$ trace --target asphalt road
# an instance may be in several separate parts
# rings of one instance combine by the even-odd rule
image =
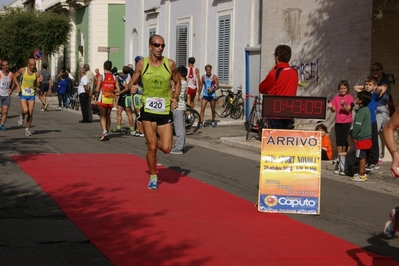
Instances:
[[[112,134],[109,142],[99,142],[101,130],[96,115],[92,124],[78,124],[81,117],[80,111],[70,110],[57,110],[55,104],[51,104],[47,112],[40,112],[40,106],[36,105],[32,127],[33,137],[24,136],[24,127],[16,126],[20,108],[17,98],[13,96],[9,117],[6,123],[7,132],[0,132],[0,265],[109,265],[110,263],[68,219],[52,200],[26,175],[9,156],[17,154],[46,153],[131,153],[145,158],[146,148],[145,139],[122,134]],[[389,211],[398,204],[399,186],[373,179],[365,183],[351,183],[348,178],[335,175],[329,170],[322,170],[321,211],[320,216],[298,215],[289,215],[294,219],[305,223],[344,239],[373,252],[399,260],[399,237],[387,241],[381,233],[383,225],[388,218]],[[215,128],[205,127],[194,135],[187,137],[185,155],[166,155],[159,153],[159,163],[177,171],[183,171],[192,177],[220,188],[254,203],[254,212],[258,193],[258,182],[260,153],[253,149],[243,149],[241,145],[226,144],[220,139],[246,135],[243,125],[221,126]],[[74,165],[67,165],[65,171]]]

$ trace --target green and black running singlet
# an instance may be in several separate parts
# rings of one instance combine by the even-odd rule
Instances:
[[[169,67],[168,62],[168,58],[163,57],[163,62],[160,66],[156,67],[151,66],[148,61],[148,57],[144,59],[144,69],[141,76],[142,81],[144,90],[143,91],[142,101],[144,108],[145,112],[156,114],[169,114],[170,110],[170,103],[171,99],[170,84],[172,73]]]

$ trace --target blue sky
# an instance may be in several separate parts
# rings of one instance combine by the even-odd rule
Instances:
[[[4,5],[8,5],[13,2],[15,1],[13,0],[0,0],[0,9],[2,9]]]

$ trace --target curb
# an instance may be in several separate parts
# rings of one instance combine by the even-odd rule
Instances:
[[[261,142],[255,138],[251,138],[246,140],[244,135],[239,137],[221,137],[219,142],[228,146],[240,149],[247,150],[261,154]],[[399,185],[399,178],[393,178],[390,171],[391,161],[384,161],[378,170],[371,171],[367,174],[370,180],[383,182],[389,184],[395,185]],[[321,166],[321,170],[326,170],[332,173],[335,169],[335,164],[331,161],[322,161]]]

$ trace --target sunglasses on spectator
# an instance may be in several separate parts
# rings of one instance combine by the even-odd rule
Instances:
[[[164,44],[157,43],[153,43],[152,45],[158,48],[158,47],[162,46],[160,47],[165,48],[166,45]]]

